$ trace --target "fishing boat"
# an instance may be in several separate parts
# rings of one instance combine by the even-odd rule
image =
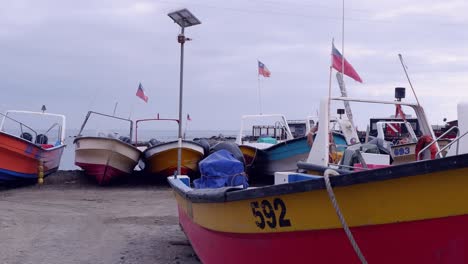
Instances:
[[[243,154],[247,168],[248,175],[258,178],[265,176],[269,176],[273,175],[275,171],[293,171],[297,168],[296,163],[301,160],[305,160],[310,150],[305,134],[296,138],[293,135],[286,119],[284,115],[276,114],[263,114],[259,115],[243,115],[241,121],[241,128],[238,136],[236,142]],[[259,123],[267,121],[274,122],[274,125],[253,125],[252,130],[250,135],[246,135],[245,128],[247,120],[254,120]]]
[[[75,164],[83,169],[86,175],[94,178],[98,184],[103,185],[107,184],[116,178],[126,176],[132,173],[140,158],[141,152],[137,147],[133,145],[131,141],[133,129],[133,121],[128,119],[118,117],[92,111],[89,110],[79,132],[74,141],[75,147]],[[95,118],[99,118],[103,117],[104,119],[122,121],[128,123],[128,130],[120,134],[116,132],[109,133],[105,133],[98,131],[93,131],[94,135],[85,135],[85,129],[91,117]]]
[[[11,183],[21,181],[37,181],[42,184],[43,178],[58,170],[63,151],[65,147],[65,115],[47,113],[44,105],[41,112],[37,112],[14,110],[9,110],[2,114],[2,120],[0,126],[0,182],[7,183]]]
[[[147,142],[147,146],[142,148],[143,152],[142,157],[143,163],[142,168],[146,174],[160,179],[164,179],[168,176],[174,175],[174,172],[177,171],[178,151],[180,145],[181,149],[181,173],[193,177],[198,176],[198,163],[204,156],[207,151],[202,145],[193,141],[182,139],[180,144],[178,140],[161,141],[163,139],[152,138]],[[158,118],[142,119],[136,121],[136,126],[135,141],[138,141],[138,125],[142,122],[152,122],[163,121],[167,122],[178,123],[178,119],[165,119],[157,117]]]
[[[317,136],[309,156],[310,163],[302,163],[303,167],[308,167],[310,173],[288,172],[275,172],[275,184],[254,187],[230,186],[214,189],[196,189],[181,175],[169,178],[169,182],[174,191],[178,206],[180,224],[202,263],[305,263],[465,263],[468,246],[468,206],[466,202],[468,195],[464,188],[468,183],[468,140],[465,136],[468,132],[468,118],[460,118],[468,109],[468,103],[459,112],[460,130],[465,132],[455,138],[446,148],[454,144],[460,145],[450,149],[446,158],[439,155],[444,149],[440,148],[421,105],[395,101],[377,101],[339,97],[330,100],[341,102],[380,104],[396,104],[412,108],[416,114],[424,136],[432,137],[433,140],[416,153],[418,161],[384,166],[372,169],[373,162],[389,160],[389,154],[368,153],[362,157],[362,170],[344,170],[329,162],[330,146],[328,126],[318,127]],[[329,123],[329,99],[321,101],[320,124]],[[365,154],[364,146],[357,142],[347,149],[357,146],[355,153]]]

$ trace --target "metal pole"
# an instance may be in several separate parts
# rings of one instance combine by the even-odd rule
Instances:
[[[405,64],[404,63],[403,58],[401,54],[398,54],[399,58],[403,68],[408,81],[412,90],[418,105],[420,105],[419,101],[414,89],[411,81],[407,72],[407,68]]]
[[[342,68],[342,72],[341,70],[342,75],[344,75],[344,71],[345,53],[344,47],[345,23],[345,7],[344,9],[345,2],[346,1],[342,0]]]
[[[258,75],[258,91],[259,103],[260,111],[260,115],[262,115],[262,105],[261,94],[260,79],[260,75]]]
[[[178,37],[178,41],[181,45],[180,66],[180,81],[179,102],[179,119],[178,140],[178,150],[177,175],[181,175],[181,171],[182,147],[182,114],[183,92],[183,72],[184,50],[184,44],[185,40],[184,31],[184,27],[181,27],[181,33]]]
[[[343,78],[343,74],[337,72],[336,76],[338,81],[339,86],[341,91],[341,95],[344,97],[347,97],[347,93],[345,84]],[[344,101],[344,104],[346,112],[348,119],[353,127],[354,128],[355,128],[352,112],[350,105],[351,104],[347,101]]]
[[[119,102],[116,102],[114,108],[113,112],[113,116],[115,116],[118,103]]]

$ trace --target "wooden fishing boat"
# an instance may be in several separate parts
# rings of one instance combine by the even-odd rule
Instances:
[[[143,157],[145,164],[145,171],[151,174],[161,177],[166,177],[174,174],[177,169],[177,158],[179,145],[178,141],[171,141],[158,144],[147,148],[143,153]],[[204,150],[202,146],[192,141],[182,140],[181,149],[182,154],[181,165],[181,174],[193,176],[198,175],[198,163],[204,156]]]
[[[83,169],[86,175],[93,177],[101,185],[107,184],[116,178],[128,175],[132,173],[140,158],[141,152],[137,147],[131,144],[131,140],[133,128],[133,123],[131,120],[108,115],[89,110],[78,134],[74,141],[75,147],[75,164]],[[128,135],[122,136],[117,136],[114,134],[100,134],[97,136],[87,136],[83,135],[84,130],[91,116],[101,116],[106,118],[124,121],[129,123]]]
[[[178,149],[181,148],[181,174],[192,176],[198,175],[198,162],[205,156],[205,149],[199,144],[193,141],[187,140],[181,140],[180,145],[178,140],[163,142],[154,138],[149,140],[147,145],[143,152],[142,157],[145,173],[157,178],[164,179],[168,176],[174,175],[174,172],[177,171]],[[137,137],[138,133],[138,124],[142,122],[153,121],[161,121],[174,122],[178,123],[178,119],[164,119],[157,117],[159,118],[136,120],[136,136],[135,140],[138,141]]]
[[[281,172],[275,173],[275,184],[243,189],[235,186],[215,189],[193,189],[187,178],[180,176],[168,179],[177,199],[180,223],[202,263],[301,263],[305,262],[331,263],[466,263],[465,253],[468,249],[468,193],[464,190],[468,180],[468,140],[464,137],[468,132],[468,122],[459,129],[466,132],[454,139],[448,146],[460,143],[456,150],[451,148],[446,158],[440,155],[441,151],[422,107],[417,104],[344,98],[336,98],[332,100],[404,105],[413,108],[418,117],[423,135],[432,136],[434,140],[417,153],[419,161],[384,166],[377,169],[371,169],[368,156],[364,156],[361,166],[364,170],[344,170],[336,164],[329,163],[329,129],[324,126],[319,129],[308,160],[314,163],[303,163],[302,167],[317,173]],[[327,111],[322,111],[320,123],[329,122]],[[321,101],[322,110],[329,108],[329,99]],[[460,113],[467,113],[468,105]],[[357,148],[356,152],[363,152],[362,148]],[[372,155],[373,160],[381,160]]]
[[[251,179],[259,178],[265,176],[272,176],[275,171],[295,171],[297,167],[296,163],[301,160],[305,160],[310,150],[310,147],[307,142],[307,137],[304,135],[294,138],[290,128],[286,119],[283,115],[275,114],[249,115],[242,116],[241,128],[238,136],[236,142],[243,153],[247,168],[247,172]],[[253,119],[257,122],[263,122],[259,120],[266,120],[275,121],[275,125],[256,125],[252,126],[252,131],[251,135],[245,135],[244,128],[246,121]]]
[[[169,179],[177,199],[180,223],[202,263],[301,263],[312,256],[316,263],[359,263],[359,259],[347,238],[331,202],[328,198],[323,178],[300,174],[288,174],[289,178],[302,177],[303,181],[243,190],[230,189],[208,190],[195,190],[188,187],[179,179]],[[467,235],[468,207],[465,202],[468,197],[464,187],[468,182],[468,154],[452,157],[336,176],[330,179],[342,213],[345,217],[362,252],[369,263],[462,263],[468,246]]]
[[[9,110],[2,114],[2,121],[0,127],[0,182],[9,183],[21,181],[37,181],[42,182],[43,178],[54,172],[58,169],[63,151],[65,147],[65,115],[46,113],[43,105],[43,112],[33,112],[27,111]],[[25,124],[24,119],[28,119],[32,123],[37,124],[33,129],[31,125]],[[51,127],[47,127],[47,123],[51,123]]]

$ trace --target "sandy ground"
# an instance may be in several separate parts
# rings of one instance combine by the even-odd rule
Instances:
[[[64,172],[48,177],[44,186],[32,186],[0,190],[0,264],[19,263],[23,264],[30,263],[88,263],[92,264],[107,263],[125,264],[130,263],[200,263],[194,253],[187,239],[179,227],[175,201],[169,187],[143,184],[121,185],[106,187],[98,187],[89,182],[83,181],[79,173]]]

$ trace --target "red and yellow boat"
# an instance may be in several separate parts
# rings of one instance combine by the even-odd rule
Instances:
[[[459,263],[466,263],[468,248],[468,197],[468,144],[461,142],[460,151],[444,158],[440,154],[442,150],[437,147],[437,152],[423,160],[359,171],[329,170],[333,164],[329,164],[329,132],[326,126],[320,127],[309,157],[315,163],[303,168],[314,173],[282,172],[275,173],[275,184],[251,188],[227,187],[215,189],[191,189],[188,179],[181,176],[169,178],[178,206],[180,224],[190,241],[196,253],[203,263],[256,263]],[[419,105],[400,102],[380,102],[384,104],[397,104],[412,107],[418,118],[424,134],[431,135],[437,143],[423,109]],[[329,123],[327,111],[322,111],[320,124]],[[329,108],[329,99],[322,100],[322,109]],[[458,118],[467,121],[466,126],[460,125],[462,131],[468,130],[468,118]],[[466,132],[451,143],[455,143],[468,133]],[[337,98],[338,101],[352,100],[348,98]],[[327,172],[332,171],[336,176],[330,177]],[[377,103],[364,100],[354,100],[360,102]]]
[[[42,112],[37,112],[9,110],[1,116],[3,116],[0,134],[0,182],[8,183],[20,181],[42,180],[46,176],[58,170],[63,151],[65,146],[64,142],[65,138],[65,116],[61,115]],[[41,126],[34,128],[25,124],[27,119],[30,123],[36,123],[40,122]],[[54,140],[53,144],[49,144],[49,137]],[[47,121],[51,121],[51,127],[46,126]]]
[[[153,175],[158,178],[164,179],[169,176],[172,176],[177,169],[178,151],[180,147],[181,150],[181,174],[185,175],[194,176],[198,174],[198,164],[205,154],[205,148],[201,145],[193,141],[187,140],[181,140],[180,145],[178,140],[166,142],[159,141],[153,138],[148,143],[142,154],[142,159],[144,163],[144,171],[149,175]],[[138,124],[142,122],[151,121],[166,121],[179,123],[177,119],[164,119],[157,117],[159,118],[136,120],[136,136],[135,141],[138,142],[137,136],[138,134]]]
[[[171,141],[158,144],[147,148],[142,154],[145,165],[145,171],[150,174],[165,178],[174,174],[177,169],[177,161],[179,144],[178,141]],[[198,163],[204,156],[204,150],[202,146],[192,141],[182,140],[181,145],[181,174],[193,176],[198,174]]]
[[[359,259],[345,233],[327,194],[323,178],[300,174],[289,174],[289,178],[300,178],[308,180],[242,190],[225,188],[217,190],[195,190],[188,187],[179,178],[169,180],[177,199],[180,223],[202,263],[302,263],[306,262],[325,263],[360,263]],[[369,263],[464,263],[468,249],[468,193],[465,189],[468,182],[468,154],[451,157],[341,175],[330,178],[336,198],[358,245]]]

